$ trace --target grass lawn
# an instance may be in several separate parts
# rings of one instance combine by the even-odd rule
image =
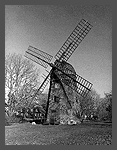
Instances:
[[[22,124],[15,124],[11,126],[5,126],[5,145],[111,145],[112,143],[112,125],[110,124],[102,124],[86,123],[78,125],[68,126],[70,125],[33,125],[29,123],[26,123]]]

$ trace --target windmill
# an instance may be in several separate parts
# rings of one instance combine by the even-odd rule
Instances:
[[[47,121],[48,110],[49,106],[52,101],[53,98],[54,102],[54,107],[56,108],[52,110],[56,112],[57,108],[59,108],[60,97],[56,96],[55,91],[56,91],[56,87],[58,84],[60,88],[63,92],[65,102],[68,109],[71,110],[72,108],[72,103],[69,98],[68,94],[66,90],[66,87],[71,89],[71,90],[73,94],[73,91],[77,92],[80,96],[85,97],[87,96],[92,87],[92,83],[91,83],[82,77],[76,74],[76,73],[72,65],[67,62],[67,61],[88,33],[91,30],[92,26],[89,22],[83,19],[82,19],[67,39],[63,45],[57,53],[54,58],[56,59],[54,63],[51,63],[53,56],[32,46],[29,46],[25,53],[25,57],[26,57],[47,69],[48,65],[51,67],[51,70],[49,71],[47,76],[44,76],[44,80],[43,82],[37,90],[32,99],[32,102],[36,95],[37,94],[41,94],[44,90],[48,83],[50,82],[50,84],[48,94],[47,104],[46,109],[45,118]]]

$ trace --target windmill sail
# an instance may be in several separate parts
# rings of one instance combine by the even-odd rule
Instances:
[[[65,75],[61,75],[61,77],[59,74],[59,77],[62,82],[66,85],[70,87],[80,95],[83,97],[86,97],[89,92],[90,91],[92,87],[92,83],[91,83],[85,79],[78,75],[76,75],[76,80],[75,80],[72,78],[64,74]]]
[[[34,47],[30,46],[29,47],[28,49],[25,53],[25,57],[26,57],[39,64],[45,68],[49,67],[47,66],[49,65],[42,60],[45,60],[46,62],[50,62],[52,60],[53,56],[50,55],[45,52],[38,49]]]
[[[82,19],[70,35],[67,39],[63,45],[60,49],[55,56],[55,59],[57,59],[61,61],[62,60],[67,61],[75,50],[79,45],[91,29],[92,25],[88,23],[88,22],[83,19]]]
[[[60,62],[61,61],[56,61],[55,66],[56,64],[57,69],[56,70],[56,74],[61,81],[66,85],[70,87],[83,97],[87,97],[86,96],[89,92],[91,89],[93,84],[88,81],[79,75],[77,75],[75,71],[69,67],[68,63],[64,61]]]
[[[37,94],[41,94],[42,93],[49,82],[50,80],[50,78],[51,70],[46,77],[41,85],[37,90],[34,95],[30,103],[31,104],[32,103],[34,99]]]

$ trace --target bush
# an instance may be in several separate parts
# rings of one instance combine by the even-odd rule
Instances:
[[[22,118],[18,117],[14,114],[11,116],[5,116],[5,126],[8,126],[13,124],[14,123],[21,123],[22,122]]]

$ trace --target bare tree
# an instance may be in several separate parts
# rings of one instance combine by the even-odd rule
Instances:
[[[99,104],[100,95],[98,94],[97,93],[93,88],[88,94],[86,98],[84,98],[80,96],[77,97],[78,101],[79,99],[80,105],[80,116],[82,119],[83,122],[84,115],[90,116],[91,114],[95,114],[97,110],[97,108]]]
[[[7,99],[7,104],[9,105],[9,109],[12,113],[19,105],[28,105],[29,101],[30,103],[31,98],[35,91],[35,90],[39,84],[39,70],[35,67],[33,63],[32,63],[28,60],[23,58],[22,55],[13,53],[15,54],[12,54],[6,55],[5,60],[5,92]]]
[[[105,120],[112,121],[112,91],[109,93],[104,93],[105,95],[105,97],[101,99],[97,110],[98,111],[99,119],[101,120]]]

